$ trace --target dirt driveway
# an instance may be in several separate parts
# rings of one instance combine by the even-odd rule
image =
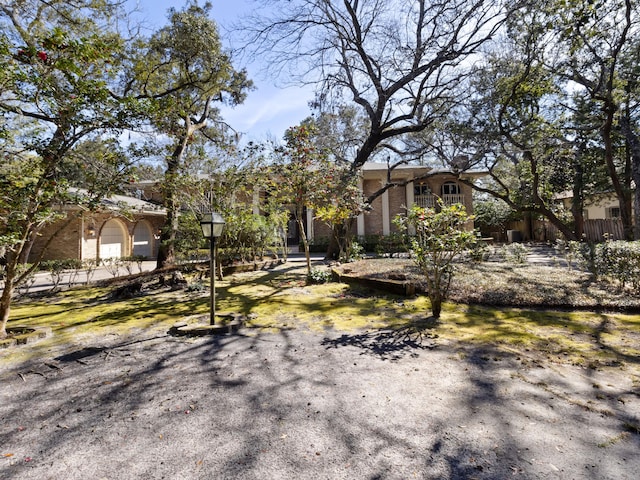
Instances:
[[[640,470],[639,386],[637,377],[624,370],[599,371],[539,363],[533,359],[447,345],[426,336],[404,336],[382,331],[347,334],[330,330],[320,334],[300,329],[267,334],[245,329],[239,335],[193,339],[172,337],[161,331],[86,341],[71,348],[0,372],[0,479],[387,479],[636,479]]]

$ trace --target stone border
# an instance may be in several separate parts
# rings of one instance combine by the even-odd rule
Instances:
[[[188,320],[197,320],[199,323],[189,323],[189,321],[180,322],[174,325],[170,328],[168,334],[176,336],[197,336],[220,335],[235,333],[241,328],[244,323],[244,316],[237,313],[216,313],[216,322],[213,326],[206,322],[210,319],[209,315],[201,315],[192,317]]]
[[[413,282],[406,280],[378,279],[345,274],[334,268],[331,271],[333,281],[344,283],[351,285],[356,285],[363,286],[395,294],[402,295],[409,297],[416,294],[416,286]]]
[[[52,335],[52,329],[49,327],[33,327],[25,325],[12,325],[7,328],[7,332],[10,336],[12,331],[17,331],[26,330],[26,332],[17,334],[14,336],[0,340],[0,349],[5,348],[9,348],[15,346],[32,344],[40,340],[48,337]]]

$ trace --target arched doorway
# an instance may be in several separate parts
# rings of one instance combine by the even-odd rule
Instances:
[[[100,235],[100,246],[99,251],[100,259],[115,258],[120,258],[126,255],[126,233],[121,223],[115,219],[111,219],[106,222],[102,228]]]
[[[133,234],[133,256],[142,256],[146,258],[150,258],[153,257],[153,235],[150,226],[146,221],[143,220],[138,222],[135,226]]]

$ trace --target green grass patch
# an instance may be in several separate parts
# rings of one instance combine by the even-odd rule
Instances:
[[[216,283],[218,311],[242,313],[247,319],[245,333],[249,335],[256,331],[304,328],[316,331],[332,330],[344,332],[384,329],[428,328],[430,336],[443,344],[487,346],[511,355],[540,356],[552,361],[597,367],[626,365],[637,367],[640,360],[640,315],[594,313],[582,311],[549,311],[501,307],[490,307],[449,303],[445,304],[440,322],[423,324],[418,321],[429,316],[429,300],[423,295],[406,298],[338,283],[306,285],[304,269],[282,271],[254,272],[234,275]],[[125,300],[113,300],[110,288],[78,288],[60,293],[53,297],[18,302],[12,311],[10,325],[23,325],[31,327],[50,327],[54,333],[51,337],[25,347],[13,347],[0,353],[3,361],[14,361],[34,355],[44,355],[58,347],[82,343],[86,338],[113,335],[126,335],[130,332],[148,332],[149,336],[163,334],[175,323],[196,315],[208,313],[209,291],[189,292],[147,287],[139,297]]]

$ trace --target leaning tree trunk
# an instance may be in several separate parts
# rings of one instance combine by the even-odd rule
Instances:
[[[168,161],[164,177],[163,195],[164,199],[164,206],[167,212],[166,222],[165,226],[161,230],[160,246],[157,259],[157,268],[161,268],[175,264],[175,244],[176,236],[179,226],[178,220],[179,212],[179,207],[177,199],[179,170],[187,142],[186,135],[177,145]]]
[[[15,288],[15,265],[7,264],[5,275],[4,286],[0,300],[0,339],[7,337],[7,331],[6,329],[10,314],[11,308],[12,298]]]
[[[0,298],[0,339],[6,338],[7,334],[6,328],[9,318],[11,306],[11,297],[13,294],[14,286],[7,281],[5,281],[4,289]]]

